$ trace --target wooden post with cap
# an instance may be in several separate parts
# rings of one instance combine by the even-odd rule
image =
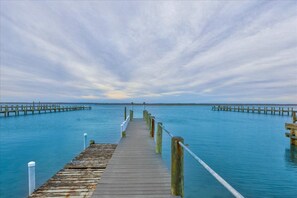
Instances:
[[[179,145],[179,141],[183,143],[184,141],[182,137],[172,137],[171,146],[171,194],[175,196],[179,196],[184,197],[184,157],[183,148]]]
[[[151,118],[151,127],[150,134],[152,138],[154,138],[155,128],[155,118],[153,115]]]
[[[160,122],[159,121],[157,126],[156,141],[156,146],[155,150],[157,154],[161,154],[162,152],[162,129],[163,131],[162,127],[162,123]]]

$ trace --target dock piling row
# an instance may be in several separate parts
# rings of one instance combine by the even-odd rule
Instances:
[[[293,117],[294,112],[297,112],[291,106],[291,108],[289,107],[286,109],[279,107],[278,108],[274,107],[268,107],[266,106],[262,107],[258,106],[257,110],[255,107],[256,106],[249,107],[251,106],[233,105],[235,106],[221,105],[214,105],[216,106],[212,106],[212,110],[215,111],[226,111],[241,112],[252,113],[256,113],[261,114],[261,113],[265,114],[276,115],[292,115]]]
[[[11,112],[12,114],[16,116],[19,116],[21,111],[23,114],[24,115],[28,115],[28,111],[29,112],[33,115],[36,113],[40,114],[41,112],[45,113],[50,112],[62,112],[67,111],[86,110],[90,110],[91,108],[90,106],[86,106],[82,105],[78,106],[77,105],[73,106],[66,106],[58,104],[46,105],[48,104],[40,104],[36,105],[34,104],[32,105],[13,105],[7,106],[9,105],[2,106],[1,104],[0,109],[0,115],[2,115],[5,117],[9,117]]]

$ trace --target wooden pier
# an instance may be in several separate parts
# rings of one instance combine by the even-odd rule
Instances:
[[[293,109],[295,108],[285,107],[279,107],[281,106],[276,107],[270,106],[272,107],[264,106],[263,107],[257,106],[250,106],[234,105],[236,106],[230,105],[215,105],[217,106],[212,106],[212,110],[215,111],[228,111],[237,112],[256,113],[261,114],[280,115],[284,116],[283,115],[291,116],[297,111]]]
[[[34,104],[34,103],[31,105],[13,105],[7,106],[9,105],[2,106],[1,104],[0,109],[0,116],[9,117],[11,114],[15,116],[33,114],[49,113],[56,112],[76,111],[79,110],[89,110],[92,108],[89,106],[82,106],[84,105],[76,106],[78,105],[72,106],[68,106],[57,104]]]
[[[168,170],[163,163],[160,155],[156,154],[155,149],[154,141],[150,134],[145,122],[141,119],[133,119],[133,121],[129,123],[126,133],[126,137],[122,138],[117,147],[105,171],[102,176],[92,197],[109,198],[152,198],[175,197],[171,195],[171,178]]]
[[[111,157],[116,147],[116,144],[91,144],[87,149],[82,152],[62,169],[58,172],[50,179],[44,184],[36,190],[29,197],[33,198],[42,197],[91,197],[101,176],[105,169],[109,160]]]
[[[175,136],[165,129],[161,121],[155,124],[156,118],[145,110],[143,112],[143,119],[134,119],[132,109],[128,117],[125,107],[124,117],[126,118],[121,127],[121,134],[122,138],[115,149],[115,145],[107,145],[107,150],[97,145],[92,145],[83,152],[64,168],[46,183],[34,192],[30,197],[77,197],[110,198],[161,198],[184,197],[184,149],[231,193],[238,198],[244,197],[229,184],[187,147],[182,137]],[[162,160],[162,137],[163,129],[171,138],[171,168],[169,172]],[[153,138],[156,137],[156,145]],[[106,157],[105,152],[109,153]],[[157,125],[157,131],[154,130]]]
[[[290,131],[289,133],[285,133],[286,137],[289,137],[290,139],[290,144],[293,145],[297,146],[297,116],[295,111],[292,117],[292,123],[287,123],[285,124],[285,128]]]

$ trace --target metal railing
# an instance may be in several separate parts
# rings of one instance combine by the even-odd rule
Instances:
[[[125,121],[123,121],[120,127],[121,137],[125,137],[126,135],[126,129],[130,120],[130,116],[128,116]]]
[[[171,191],[172,195],[184,197],[184,182],[183,163],[184,157],[183,150],[185,150],[200,164],[221,184],[232,194],[237,198],[243,198],[243,196],[227,182],[217,173],[211,168],[200,158],[193,152],[184,144],[184,139],[181,137],[177,137],[175,136],[163,126],[162,122],[158,122],[157,128],[156,143],[156,153],[161,154],[162,150],[162,131],[164,130],[171,138]],[[143,110],[143,117],[147,124],[149,128],[151,137],[154,137],[155,128],[154,125],[156,118],[150,114],[147,110]]]

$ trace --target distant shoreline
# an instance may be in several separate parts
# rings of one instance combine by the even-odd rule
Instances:
[[[145,103],[146,106],[204,106],[223,105],[236,105],[249,106],[247,105],[254,106],[297,106],[297,104],[287,104],[267,103],[222,103]],[[41,104],[79,104],[98,105],[132,105],[132,103],[104,103],[84,102],[41,102]],[[0,105],[13,104],[32,104],[32,102],[0,102]],[[133,103],[133,105],[138,106],[142,106],[145,104],[143,103]],[[39,102],[35,102],[35,104],[39,104]]]

